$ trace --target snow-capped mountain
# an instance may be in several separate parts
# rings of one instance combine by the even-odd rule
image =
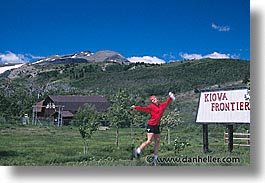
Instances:
[[[40,59],[35,62],[32,63],[32,65],[36,64],[40,65],[55,64],[65,64],[78,63],[97,62],[108,62],[125,63],[129,63],[129,61],[120,54],[116,52],[108,50],[106,50],[97,52],[94,55],[92,52],[88,51],[79,52],[74,54],[66,55],[56,55]]]
[[[25,64],[23,62],[22,64],[18,64],[6,65],[0,66],[0,74],[4,73],[6,71],[18,68],[22,66],[23,65]]]
[[[102,62],[111,63],[117,63],[121,64],[122,63],[128,64],[131,62],[125,58],[120,54],[116,52],[108,50],[102,50],[104,51],[99,51],[95,53],[93,53],[89,51],[84,51],[72,54],[66,55],[55,55],[40,59],[34,62],[29,63],[6,65],[0,65],[0,77],[8,77],[12,78],[24,73],[30,73],[30,75],[36,75],[38,72],[35,66],[38,65],[44,66],[46,65],[59,64],[63,64],[84,63]]]

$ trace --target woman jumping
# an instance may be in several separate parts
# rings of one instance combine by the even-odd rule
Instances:
[[[154,164],[156,167],[158,155],[158,151],[160,140],[160,121],[162,117],[165,110],[172,100],[175,100],[175,95],[171,92],[169,92],[169,94],[168,99],[164,102],[160,103],[156,96],[151,96],[150,98],[151,104],[145,107],[140,106],[136,106],[134,105],[129,108],[134,109],[135,109],[142,112],[146,112],[151,114],[151,117],[149,121],[146,129],[147,133],[147,141],[144,142],[137,148],[135,153],[137,158],[139,158],[142,150],[148,145],[151,144],[153,139],[154,139],[155,143],[154,150]]]

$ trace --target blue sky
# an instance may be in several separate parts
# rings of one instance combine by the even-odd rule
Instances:
[[[1,26],[0,29],[0,63],[9,62],[33,61],[39,58],[54,55],[70,54],[88,50],[94,53],[101,50],[110,50],[118,52],[127,58],[135,59],[148,58],[152,59],[155,58],[164,61],[209,57],[218,58],[237,58],[246,60],[250,60],[250,7],[249,0],[158,0],[160,1],[142,0],[127,1],[123,0],[71,0],[67,1],[45,0],[13,0],[5,1],[1,0],[0,17]]]

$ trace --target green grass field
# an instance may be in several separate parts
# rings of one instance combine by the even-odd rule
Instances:
[[[119,148],[115,144],[115,129],[103,131],[96,131],[93,136],[89,141],[89,153],[86,155],[83,154],[83,141],[77,127],[64,126],[60,128],[53,126],[26,126],[6,124],[0,125],[0,165],[3,166],[154,166],[145,159],[153,156],[154,143],[147,147],[143,152],[139,161],[134,158],[134,145],[139,146],[145,139],[145,129],[141,128],[136,128],[131,131],[131,128],[120,129]],[[209,125],[209,145],[210,153],[204,154],[202,147],[202,125],[187,124],[179,126],[177,129],[171,129],[171,144],[167,144],[165,137],[166,129],[161,132],[161,143],[159,151],[159,156],[161,159],[159,166],[250,166],[250,147],[235,147],[232,153],[228,152],[227,145],[224,145],[223,133],[226,128],[224,125]],[[191,144],[179,152],[174,152],[174,141],[177,137]],[[216,159],[225,160],[220,162],[210,161],[205,162],[202,158],[210,160]],[[182,161],[180,162],[176,159],[178,158]]]

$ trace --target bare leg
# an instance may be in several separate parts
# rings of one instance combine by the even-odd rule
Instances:
[[[147,133],[147,141],[143,142],[139,148],[141,151],[146,147],[144,146],[146,146],[152,143],[152,138],[153,140],[154,133]]]
[[[160,142],[160,134],[154,134],[155,145],[154,148],[154,154],[157,155],[158,155],[158,151]]]
[[[154,166],[157,166],[158,160],[158,152],[160,141],[160,134],[154,134],[155,145],[154,148]]]

